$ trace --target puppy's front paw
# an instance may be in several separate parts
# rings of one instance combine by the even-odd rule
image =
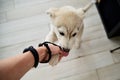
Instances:
[[[55,54],[57,55],[53,55],[49,63],[51,66],[54,66],[58,64],[59,60],[59,54]]]
[[[47,38],[46,36],[45,41],[53,42],[54,40],[53,41],[53,36],[49,35],[47,35]]]
[[[50,31],[48,35],[46,36],[45,41],[55,42],[57,39],[56,34],[54,32]]]

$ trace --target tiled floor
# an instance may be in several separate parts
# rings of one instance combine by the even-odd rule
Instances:
[[[86,17],[84,21],[85,25],[84,33],[83,36],[82,41],[81,48],[77,50],[73,49],[68,57],[62,59],[60,63],[56,66],[52,67],[47,64],[39,64],[38,68],[36,69],[32,69],[20,80],[120,80],[120,51],[116,51],[115,53],[110,53],[109,50],[110,50],[119,46],[120,46],[120,37],[117,37],[113,39],[108,39],[104,30],[104,28],[101,21],[96,8],[95,5],[86,13]],[[49,30],[49,18],[45,13],[46,10],[51,7],[59,7],[67,5],[69,5],[73,6],[77,8],[84,6],[92,0],[0,0],[0,59],[1,59],[16,55],[16,54],[20,54],[25,47],[32,45],[36,47],[37,47],[38,43],[43,42],[45,37],[47,34]]]

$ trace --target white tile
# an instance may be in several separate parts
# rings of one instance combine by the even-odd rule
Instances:
[[[96,39],[100,38],[105,37],[107,37],[104,29],[103,28],[102,24],[99,24],[94,26],[88,27],[85,26],[82,37],[83,42]],[[108,38],[106,38],[106,39],[107,39]]]
[[[67,61],[59,63],[54,69],[51,73],[52,74],[57,76],[54,77],[58,79],[62,78],[76,74],[81,74],[85,72],[90,72],[88,71],[94,70],[98,68],[104,67],[108,65],[113,64],[113,60],[111,54],[106,52],[102,52],[104,53],[100,53],[95,55],[88,56],[77,58]]]
[[[42,15],[38,15],[40,16],[36,16],[25,19],[13,21],[1,24],[0,25],[1,29],[0,30],[0,39],[1,39],[0,41],[1,45],[0,45],[1,47],[10,45],[23,42],[28,41],[30,41],[36,39],[41,39],[43,40],[48,32],[49,28],[48,25],[49,27],[46,16]]]
[[[115,64],[102,68],[98,69],[98,74],[100,79],[98,80],[120,80],[120,63],[116,64]]]
[[[34,29],[30,29],[27,33],[24,29],[24,31],[19,31],[12,33],[10,33],[4,36],[0,36],[0,40],[1,38],[0,43],[1,44],[0,47],[10,46],[18,43],[20,43],[30,41],[37,39],[41,39],[42,37],[42,41],[44,39],[46,35],[44,31],[44,35],[42,31],[39,31],[41,28],[42,27],[38,27]],[[37,30],[38,28],[38,31],[36,31]],[[27,30],[27,29],[26,28],[26,30]],[[43,35],[40,35],[41,34]],[[44,38],[43,39],[43,37],[44,37]]]
[[[4,13],[0,13],[0,23],[2,23],[6,22],[6,13],[2,12]]]
[[[32,45],[37,45],[42,42],[44,41],[44,39],[48,32],[49,28],[48,21],[50,19],[46,18],[49,17],[44,15],[44,14],[40,14],[42,15],[38,15],[31,17],[23,19],[15,20],[16,21],[11,21],[0,24],[0,50],[1,54],[0,52],[0,58],[4,58],[12,56],[22,52],[24,48],[29,46]],[[10,51],[12,52],[9,52]]]
[[[13,0],[0,0],[0,12],[2,12],[10,10],[14,8],[14,4]]]
[[[49,67],[45,67],[43,68],[39,68],[33,69],[28,72],[26,72],[28,73],[24,75],[21,80],[32,80],[36,79],[37,80],[42,80],[40,79],[45,80],[54,80],[52,76],[51,77],[47,77],[52,74],[51,73],[47,71],[51,71],[52,73],[52,71]]]
[[[30,46],[34,46],[36,48],[37,47],[39,43],[43,42],[43,40],[41,39],[35,39],[31,41],[27,41],[15,44],[9,46],[1,47],[0,50],[1,54],[0,52],[0,59],[8,58],[9,57],[14,56],[18,54],[22,54],[23,50],[28,47]],[[42,38],[42,37],[41,36],[41,38]]]
[[[99,16],[99,14],[95,13],[97,14],[92,15],[88,17],[85,17],[84,22],[84,26],[87,27],[91,27],[96,26],[102,24],[101,19]]]
[[[85,17],[90,17],[90,16],[98,14],[98,13],[97,9],[95,5],[94,5],[90,8],[89,9],[85,14]]]
[[[20,30],[23,30],[29,28],[27,29],[31,28],[28,26],[34,26],[35,24],[35,27],[32,27],[35,28],[37,26],[41,25],[42,26],[39,27],[44,27],[42,25],[44,24],[46,24],[48,29],[49,24],[48,26],[49,22],[49,17],[47,15],[43,14],[40,15],[38,15],[26,18],[13,21],[11,21],[1,24],[0,25],[1,30],[0,31],[1,33],[0,34],[5,34],[9,32],[9,33],[12,32]]]
[[[13,20],[19,19],[32,16],[39,15],[41,13],[45,13],[46,10],[45,9],[41,9],[39,5],[35,6],[36,7],[32,6],[34,7],[21,8],[14,9],[10,11],[7,12],[7,17],[8,21]]]
[[[102,52],[106,52],[107,51],[108,52],[116,46],[119,46],[120,44],[120,42],[116,43],[115,42],[111,42],[110,40],[105,37],[99,38],[101,37],[96,37],[98,38],[93,38],[92,40],[92,38],[87,41],[83,41],[81,45],[80,49],[75,50],[77,49],[72,49],[70,53],[70,56],[69,57],[65,59],[65,61],[68,60],[70,60],[78,57],[85,56],[93,54],[96,54]],[[94,33],[95,34],[99,36],[98,33]],[[99,33],[100,35],[101,33],[102,32]]]
[[[29,6],[23,6],[21,5],[25,5],[30,3],[31,4],[33,3],[29,1],[29,3],[28,0],[17,0],[15,1],[16,5],[16,6],[19,5],[17,6],[22,6],[22,7],[15,7],[17,8],[7,12],[7,16],[8,20],[13,20],[22,18],[31,16],[38,15],[42,13],[46,13],[44,12],[51,7],[60,7],[68,5],[72,6],[76,8],[82,7],[80,6],[82,5],[81,1],[75,0],[69,1],[65,0],[67,1],[63,0],[59,1],[59,0],[50,1],[48,0],[48,3],[47,0],[45,0],[45,3],[40,3],[43,1],[39,0],[40,1],[36,0],[35,0],[35,5]],[[86,1],[86,3],[87,4],[88,1]],[[85,2],[85,1],[83,2],[84,4]],[[34,3],[34,0],[32,0],[33,1]]]
[[[88,72],[80,74],[76,74],[69,76],[57,79],[55,80],[98,80],[98,77],[96,71],[92,71]]]
[[[95,55],[87,56],[79,58],[74,59],[64,62],[59,63],[57,66],[53,67],[48,66],[40,68],[42,67],[38,66],[40,67],[36,68],[36,70],[32,70],[30,73],[26,74],[26,77],[25,75],[23,80],[27,79],[28,80],[32,80],[36,78],[36,79],[49,80],[47,79],[51,80],[60,79],[66,77],[70,77],[75,74],[79,74],[77,75],[81,74],[80,75],[87,72],[92,71],[98,68],[104,67],[108,65],[113,64],[113,62],[111,54],[106,52],[102,52],[104,53],[100,53]],[[41,65],[43,64],[39,64]],[[48,77],[45,77],[46,76]]]
[[[115,62],[115,63],[119,63],[120,61],[120,49],[117,50],[111,53]],[[112,50],[116,48],[117,47],[113,48]]]
[[[50,2],[50,0],[15,0],[15,6],[16,8],[20,7],[33,6],[31,5],[41,4],[45,4]]]
[[[48,4],[46,5],[53,4],[53,7],[57,5],[55,4],[63,6],[64,5],[69,5],[73,6],[71,5],[78,6],[83,6],[84,5],[85,6],[88,2],[89,4],[90,0],[79,1],[75,0],[68,1],[62,0],[61,1],[57,0],[51,0],[53,1],[49,0],[15,0],[15,6],[16,8],[21,7],[32,6],[38,4],[42,4],[40,5],[44,4],[44,5]]]

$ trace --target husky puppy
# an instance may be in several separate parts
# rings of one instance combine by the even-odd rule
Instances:
[[[47,36],[45,40],[46,41],[48,41],[53,42],[58,41],[58,44],[65,50],[63,51],[69,52],[73,47],[75,48],[79,48],[80,46],[82,33],[83,33],[84,26],[83,19],[84,21],[85,12],[92,6],[93,2],[90,3],[83,8],[75,9],[74,7],[70,6],[66,6],[59,8],[51,8],[47,10],[47,13],[50,17],[51,18],[50,31]],[[58,58],[55,58],[51,60],[50,63],[52,65],[54,65],[58,63],[59,62],[54,60]]]

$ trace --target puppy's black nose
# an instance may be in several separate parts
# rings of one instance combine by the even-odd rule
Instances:
[[[68,52],[71,50],[67,48],[63,48],[63,51]]]

